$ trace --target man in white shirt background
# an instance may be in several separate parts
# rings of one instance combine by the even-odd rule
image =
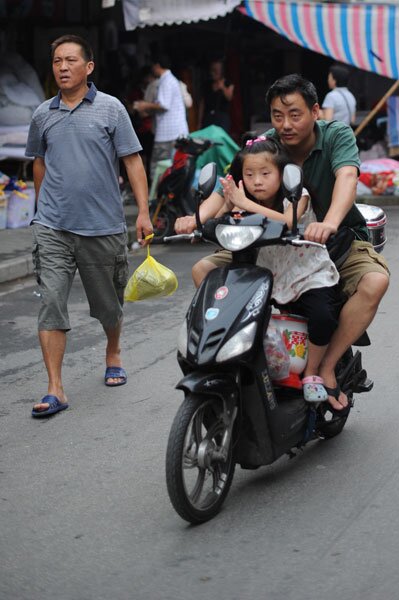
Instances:
[[[171,158],[174,150],[174,143],[179,136],[183,135],[187,135],[189,131],[186,114],[186,109],[179,81],[170,70],[170,64],[168,58],[164,56],[153,58],[152,65],[152,71],[159,81],[156,100],[152,102],[141,100],[135,102],[133,108],[140,112],[149,113],[154,113],[155,117],[155,130],[154,143],[151,160],[150,171],[150,178],[153,178],[156,167],[158,161]]]

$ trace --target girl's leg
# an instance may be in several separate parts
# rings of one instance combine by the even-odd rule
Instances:
[[[327,350],[329,342],[338,324],[339,308],[339,293],[337,287],[332,287],[328,288],[321,288],[310,290],[304,293],[297,302],[292,303],[291,309],[308,318],[308,332],[309,336],[308,347],[308,359],[306,367],[303,374],[304,384],[307,384],[304,391],[306,395],[315,400],[328,400],[334,409],[341,410],[343,407],[334,396],[328,395],[323,389],[322,380],[318,377],[320,365]]]
[[[308,344],[308,359],[306,367],[303,373],[303,378],[314,375],[318,375],[320,365],[327,349],[329,344],[323,346],[319,346],[313,343],[309,339]]]

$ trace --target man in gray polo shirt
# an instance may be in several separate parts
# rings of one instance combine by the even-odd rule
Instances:
[[[141,147],[125,109],[118,99],[98,91],[87,79],[94,69],[92,50],[86,41],[74,35],[66,35],[52,43],[53,72],[59,89],[58,95],[40,105],[33,115],[25,155],[34,157],[33,174],[38,206],[33,222],[33,259],[41,296],[41,306],[39,314],[39,338],[48,375],[48,394],[32,409],[32,416],[41,417],[53,414],[69,407],[62,383],[61,372],[66,343],[66,333],[70,328],[67,307],[67,301],[75,273],[78,268],[90,306],[90,314],[101,322],[107,336],[105,385],[114,386],[125,384],[128,377],[121,365],[120,348],[123,296],[128,274],[125,221],[119,187],[119,159],[123,160],[138,207],[138,215],[136,225],[138,241],[144,245],[144,238],[153,232],[148,209],[148,189],[146,175],[139,153]]]

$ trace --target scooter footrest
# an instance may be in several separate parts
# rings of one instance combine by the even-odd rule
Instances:
[[[370,379],[366,377],[366,378],[358,383],[355,387],[353,391],[356,393],[360,393],[369,392],[373,388],[374,384],[373,380]]]

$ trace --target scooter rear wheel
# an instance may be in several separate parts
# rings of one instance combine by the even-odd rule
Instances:
[[[164,206],[162,206],[156,216],[155,215],[157,205],[156,201],[151,202],[149,210],[150,214],[150,218],[153,224],[153,231],[154,235],[152,243],[162,243],[165,236],[173,235],[174,231],[173,226],[174,228],[175,216]]]
[[[349,413],[348,411],[342,416],[330,410],[328,403],[322,403],[319,407],[317,411],[316,431],[321,438],[328,439],[332,438],[341,433],[346,423]]]
[[[197,524],[210,520],[219,512],[231,485],[235,468],[235,463],[233,457],[233,444],[231,439],[226,461],[212,459],[212,451],[220,446],[226,427],[223,418],[223,404],[219,398],[212,398],[206,399],[194,395],[188,394],[178,411],[173,422],[169,437],[166,456],[166,479],[169,496],[173,506],[178,514],[190,523]]]

